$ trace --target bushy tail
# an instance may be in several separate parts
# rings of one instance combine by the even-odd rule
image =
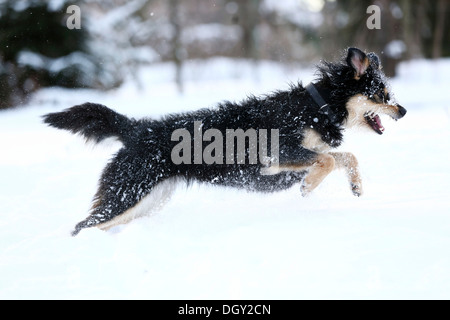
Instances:
[[[56,128],[68,130],[73,133],[78,133],[85,137],[87,140],[91,140],[97,143],[109,137],[116,137],[126,145],[132,138],[132,131],[133,125],[136,121],[118,113],[110,109],[103,105],[91,103],[83,103],[85,104],[75,106],[60,112],[47,114],[43,116],[45,123]]]

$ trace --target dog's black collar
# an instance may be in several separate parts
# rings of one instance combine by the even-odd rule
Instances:
[[[332,123],[336,123],[337,119],[336,115],[331,109],[317,90],[313,83],[309,83],[305,88],[308,92],[314,101],[318,106],[319,108],[319,112],[320,112],[324,114],[329,118]]]

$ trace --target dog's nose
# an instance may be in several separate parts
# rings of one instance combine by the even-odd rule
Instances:
[[[399,119],[400,118],[402,118],[407,112],[407,110],[403,107],[401,105],[397,105],[398,111],[398,112],[400,115]]]

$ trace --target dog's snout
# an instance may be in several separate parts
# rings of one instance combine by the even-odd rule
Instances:
[[[402,118],[407,112],[407,110],[403,107],[401,105],[397,105],[398,111],[398,112],[400,116],[399,118]]]

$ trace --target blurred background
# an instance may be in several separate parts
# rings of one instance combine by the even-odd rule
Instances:
[[[188,61],[201,61],[215,57],[226,57],[230,59],[245,59],[256,63],[268,60],[283,64],[311,64],[323,59],[338,59],[346,47],[354,46],[379,53],[386,75],[395,76],[396,66],[400,61],[421,58],[434,59],[450,55],[450,0],[382,0],[372,1],[350,0],[103,0],[0,0],[0,109],[24,105],[34,91],[44,87],[89,88],[108,90],[120,87],[126,77],[132,77],[143,66],[164,62],[174,64],[173,79],[179,92],[183,92],[184,64]],[[71,14],[66,11],[71,4],[80,7],[81,29],[71,29],[66,26]],[[369,29],[366,22],[373,14],[366,11],[369,5],[377,5],[381,10],[380,29]]]
[[[450,14],[450,0],[48,0],[0,0],[0,299],[410,299],[450,299],[450,196],[450,98]],[[202,184],[177,187],[171,201],[160,211],[106,233],[90,228],[74,240],[69,235],[75,223],[86,218],[102,169],[123,144],[112,139],[98,148],[87,147],[83,138],[44,125],[42,115],[86,102],[100,103],[130,117],[160,119],[163,115],[216,106],[218,101],[244,99],[250,94],[261,95],[288,88],[299,79],[305,84],[314,79],[314,66],[322,59],[339,59],[349,45],[378,53],[397,100],[409,113],[398,123],[387,116],[382,120],[386,130],[383,136],[350,129],[340,150],[354,152],[360,163],[366,196],[356,199],[349,191],[344,172],[333,171],[311,197],[300,199],[299,187],[272,195],[251,193],[225,188],[211,188]],[[76,12],[66,10],[74,4],[80,9],[80,29],[72,28]],[[380,8],[379,22],[375,12],[368,10],[372,4]],[[380,29],[368,29],[368,23],[379,24]]]

